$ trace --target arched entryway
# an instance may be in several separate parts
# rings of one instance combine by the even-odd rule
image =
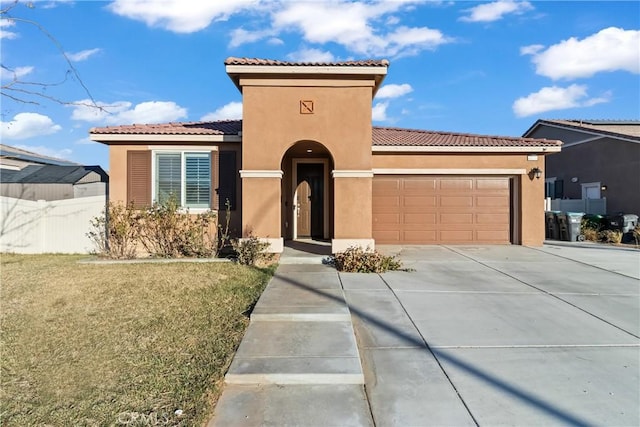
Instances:
[[[302,240],[329,241],[333,236],[333,185],[331,174],[333,167],[333,160],[330,152],[322,144],[312,141],[299,141],[291,146],[285,153],[282,159],[281,168],[283,172],[282,187],[282,236],[287,240]]]

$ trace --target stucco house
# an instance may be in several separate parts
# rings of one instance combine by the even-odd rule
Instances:
[[[225,62],[227,74],[243,95],[243,120],[116,126],[90,129],[90,138],[110,146],[110,199],[145,206],[171,192],[192,212],[204,208],[223,209],[224,201],[229,199],[238,228],[246,236],[251,233],[270,243],[270,251],[282,252],[286,240],[306,238],[327,239],[336,253],[354,245],[470,243],[541,245],[544,239],[544,179],[537,178],[543,173],[545,155],[560,150],[561,141],[518,137],[498,137],[380,127],[372,127],[372,101],[388,72],[388,60],[368,60],[325,63],[298,63],[264,59],[228,58]]]
[[[592,199],[606,198],[607,213],[614,214],[619,212],[640,214],[640,120],[539,120],[524,133],[524,137],[557,139],[563,141],[563,150],[546,158],[546,196],[551,198]]]

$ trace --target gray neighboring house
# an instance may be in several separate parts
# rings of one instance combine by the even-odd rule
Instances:
[[[614,214],[619,212],[640,214],[640,120],[552,120],[540,119],[523,134],[524,137],[554,139],[563,141],[562,151],[546,156],[545,176],[546,180],[546,197],[577,199],[607,199],[607,214]]]
[[[50,201],[102,195],[107,195],[108,174],[99,166],[85,166],[71,162],[46,156],[2,144],[0,148],[0,196],[29,200],[43,200]]]

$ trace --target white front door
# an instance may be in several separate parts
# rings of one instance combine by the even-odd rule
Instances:
[[[600,199],[601,193],[600,195],[601,187],[598,181],[597,183],[586,183],[582,184],[582,199]]]

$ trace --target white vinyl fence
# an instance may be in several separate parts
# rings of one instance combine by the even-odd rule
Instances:
[[[91,230],[90,220],[102,214],[105,207],[106,197],[103,195],[71,199],[52,201],[34,201],[5,197],[0,197],[0,252],[10,252],[27,254],[46,253],[89,253],[94,249],[90,240],[85,234]]]
[[[547,199],[548,204],[544,210],[571,212],[580,212],[589,214],[606,215],[606,198],[602,199]]]

